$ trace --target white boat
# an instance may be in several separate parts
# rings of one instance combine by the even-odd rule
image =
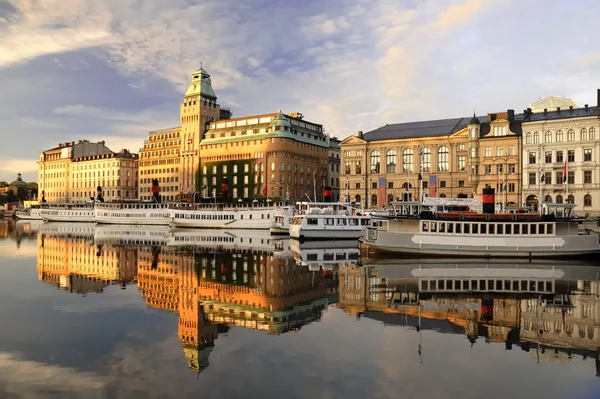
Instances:
[[[169,212],[167,203],[145,202],[125,202],[95,203],[93,219],[96,223],[114,224],[137,225],[168,225],[171,219]]]
[[[222,203],[173,203],[169,205],[170,216],[172,225],[176,227],[214,228],[235,229],[263,229],[268,230],[271,226],[274,213],[281,204],[275,204],[271,201],[263,202],[254,201],[252,202]]]
[[[40,210],[39,215],[44,221],[55,222],[92,222],[94,214],[94,207],[93,203],[72,203],[68,204],[55,204],[48,206],[44,205]]]
[[[448,212],[434,213],[418,218],[400,218],[375,221],[361,241],[369,252],[383,252],[425,256],[492,257],[511,257],[516,258],[578,256],[600,253],[600,236],[597,232],[589,230],[579,231],[581,220],[572,217],[573,204],[554,204],[544,203],[542,216],[536,213],[512,214],[489,214],[470,212]]]
[[[335,267],[342,264],[349,265],[358,263],[360,255],[357,241],[319,241],[319,245],[311,245],[315,242],[301,243],[297,240],[290,240],[290,247],[291,251],[296,264],[307,267],[312,271],[325,270],[334,270]]]
[[[275,210],[272,223],[270,229],[270,233],[273,235],[289,235],[289,230],[296,212],[295,206],[291,205],[282,206]]]
[[[40,208],[37,204],[28,208],[23,209],[19,209],[15,211],[15,215],[18,219],[25,220],[43,220],[41,216],[40,215]]]
[[[298,214],[293,219],[290,229],[290,237],[297,239],[327,239],[331,240],[340,239],[358,239],[364,234],[371,221],[371,216],[359,216],[351,204],[347,203],[309,202],[301,202],[297,204]]]

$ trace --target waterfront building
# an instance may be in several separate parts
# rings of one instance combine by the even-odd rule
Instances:
[[[210,122],[209,128],[200,144],[200,170],[198,186],[203,197],[221,197],[226,200],[249,199],[264,196],[271,198],[297,200],[308,197],[320,199],[328,177],[329,138],[323,134],[322,125],[306,121],[301,113],[284,114],[280,112]]]
[[[341,200],[340,193],[340,147],[340,140],[335,137],[331,137],[330,140],[329,152],[328,163],[329,161],[327,184],[331,189],[332,202],[337,202]],[[346,198],[345,201],[349,201]]]
[[[581,215],[600,216],[600,184],[598,170],[600,155],[600,141],[598,137],[600,133],[600,90],[598,90],[598,104],[594,106],[585,105],[578,108],[574,104],[566,108],[557,107],[555,97],[540,100],[526,110],[523,120],[522,168],[523,180],[522,202],[537,208],[538,200],[560,203],[567,202],[576,204],[575,212]],[[544,107],[541,111],[537,111],[540,107]]]
[[[139,156],[139,195],[141,200],[150,200],[152,197],[152,180],[157,178],[160,189],[160,194],[163,199],[171,201],[182,191],[180,179],[181,157],[181,127],[152,131],[148,134],[148,139],[144,141],[144,146],[140,149]]]
[[[106,146],[104,141],[93,143],[86,140],[80,140],[76,142],[65,142],[52,149],[41,152],[38,164],[38,182],[39,198],[48,202],[85,202],[96,196],[97,185],[102,187],[105,201],[124,199],[135,199],[138,195],[137,189],[138,173],[138,155],[124,149],[117,153],[113,152]]]

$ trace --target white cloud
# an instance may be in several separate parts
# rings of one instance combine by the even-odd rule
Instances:
[[[7,174],[12,174],[16,177],[17,173],[37,172],[38,169],[37,164],[37,159],[4,159],[0,165],[0,174],[6,173]]]

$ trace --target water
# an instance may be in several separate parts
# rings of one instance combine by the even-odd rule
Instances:
[[[161,228],[28,223],[0,222],[0,398],[176,398],[193,397],[222,398],[472,398],[489,397],[600,398],[600,274],[595,264],[551,262],[523,265],[478,262],[457,264],[440,262],[363,259],[360,267],[354,243],[300,244],[286,240],[272,241],[265,232],[179,230],[174,232]],[[459,283],[480,291],[457,293]]]

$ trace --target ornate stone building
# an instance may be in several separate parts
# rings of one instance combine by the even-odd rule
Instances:
[[[538,109],[545,106],[544,99],[535,103],[525,111],[523,122],[523,140],[522,149],[523,169],[523,189],[522,202],[537,208],[540,194],[542,201],[561,203],[568,202],[576,204],[575,213],[582,215],[600,216],[600,184],[598,173],[600,154],[600,90],[598,90],[598,105],[578,108],[572,105],[565,109],[557,106],[550,110],[556,102],[555,98],[548,98],[547,107],[536,113],[532,108],[534,104]]]
[[[86,140],[80,140],[76,142],[69,142],[61,143],[55,148],[42,152],[38,164],[38,197],[49,202],[85,202],[96,196],[97,186],[103,186],[105,202],[115,199],[134,199],[138,197],[137,187],[138,181],[138,155],[124,149],[117,153],[113,152],[106,146],[104,141],[93,143]]]

